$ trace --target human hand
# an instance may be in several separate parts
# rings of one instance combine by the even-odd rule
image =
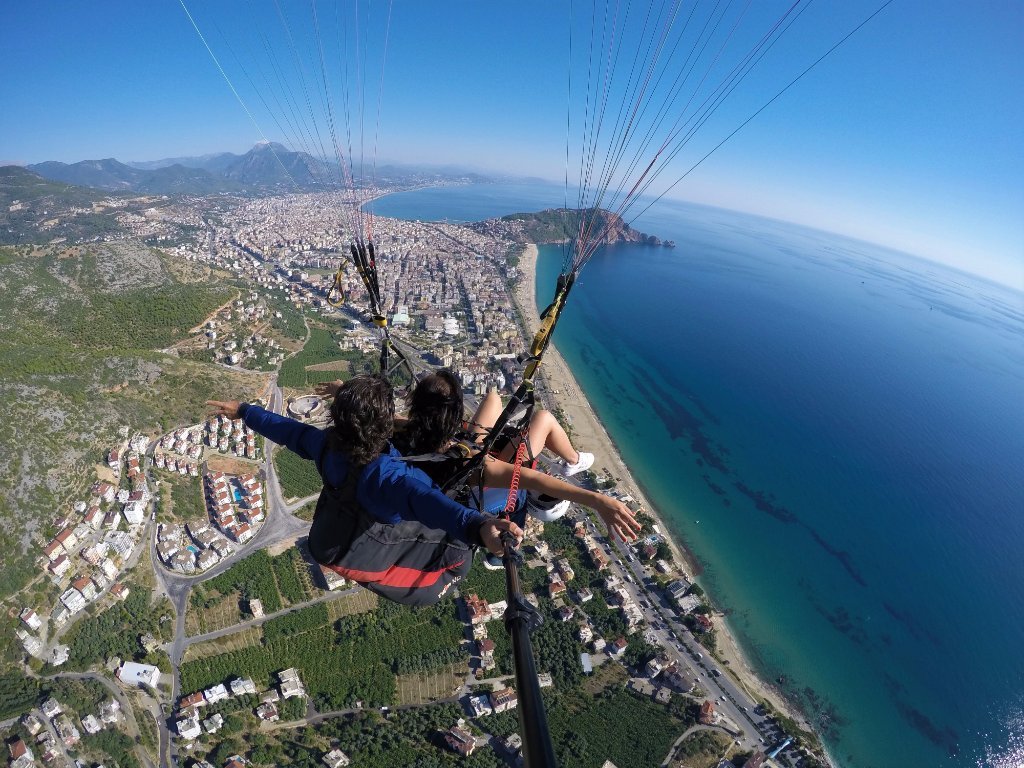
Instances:
[[[488,518],[480,527],[480,536],[484,545],[492,554],[500,556],[504,554],[504,548],[501,537],[504,532],[511,534],[515,539],[515,545],[518,546],[522,542],[523,533],[519,526],[509,520],[498,518]]]
[[[625,542],[635,541],[642,529],[642,525],[636,520],[632,511],[622,501],[603,495],[604,503],[596,509],[610,532],[616,534]]]
[[[318,383],[314,389],[315,394],[321,397],[335,397],[340,390],[344,385],[343,380],[333,380],[335,381]]]
[[[238,401],[217,401],[212,400],[206,401],[206,405],[211,407],[210,415],[224,415],[231,419],[236,419],[241,417],[239,410],[241,403]]]

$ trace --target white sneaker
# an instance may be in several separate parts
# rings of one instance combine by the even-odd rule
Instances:
[[[560,500],[547,496],[536,496],[531,493],[527,495],[526,510],[530,515],[542,522],[551,522],[564,516],[567,512],[571,503],[567,500]]]
[[[574,464],[565,464],[563,472],[566,477],[571,477],[590,468],[594,464],[595,458],[595,454],[578,451],[578,461]]]

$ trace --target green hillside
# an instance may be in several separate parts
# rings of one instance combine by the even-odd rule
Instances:
[[[4,553],[0,570],[0,600],[41,574],[32,562],[53,530],[51,523],[85,495],[106,450],[113,445],[120,428],[149,433],[199,421],[205,413],[204,401],[214,395],[250,396],[259,390],[264,379],[166,355],[159,351],[182,337],[235,292],[223,286],[178,281],[167,268],[165,255],[143,246],[122,243],[61,247],[0,247],[0,357],[0,394],[14,418],[0,419],[0,550]],[[36,590],[48,589],[46,581],[38,580]]]

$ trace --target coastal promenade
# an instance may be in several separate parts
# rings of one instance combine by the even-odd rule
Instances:
[[[645,496],[622,459],[613,441],[596,415],[553,341],[546,351],[540,371],[546,384],[545,393],[566,416],[574,433],[574,444],[596,455],[594,471],[607,474],[617,479],[617,488],[633,496],[658,524],[672,548],[678,562],[686,563],[691,573],[696,572],[695,563],[671,537],[671,532],[656,509]],[[774,689],[756,675],[741,651],[724,618],[719,616],[718,653],[730,671],[734,673],[746,695],[754,699],[766,699],[777,709],[806,728],[811,729],[804,716]],[[527,329],[529,339],[538,329],[540,313],[535,293],[538,246],[526,245],[520,258],[519,267],[522,274],[512,293]],[[626,549],[620,542],[619,546],[623,566],[626,562]],[[686,647],[696,645],[686,640]]]

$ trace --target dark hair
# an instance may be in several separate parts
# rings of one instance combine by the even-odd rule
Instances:
[[[410,453],[421,453],[440,451],[453,438],[463,419],[463,396],[460,380],[450,369],[442,368],[422,379],[408,396],[409,419],[402,438]]]
[[[383,377],[371,375],[358,375],[345,383],[334,398],[330,411],[333,424],[328,433],[331,449],[347,454],[355,465],[361,466],[367,464],[383,452],[393,431],[395,406],[392,386]]]

